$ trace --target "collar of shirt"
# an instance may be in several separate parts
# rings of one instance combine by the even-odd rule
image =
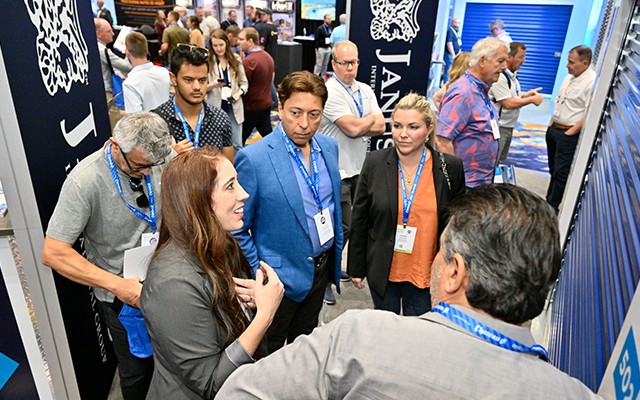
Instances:
[[[133,67],[129,73],[129,76],[138,72],[151,69],[154,67],[153,63],[149,61],[143,64]]]
[[[490,88],[490,86],[485,83],[478,78],[470,72],[469,73],[469,79],[473,80],[484,94],[487,95]]]

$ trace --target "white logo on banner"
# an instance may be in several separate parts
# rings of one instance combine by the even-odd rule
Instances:
[[[371,23],[370,31],[372,39],[377,40],[384,39],[389,42],[396,40],[402,40],[409,42],[416,37],[420,29],[417,22],[417,11],[422,0],[402,0],[394,4],[388,0],[371,0],[370,6],[374,17]]]
[[[88,49],[83,37],[77,14],[76,0],[23,0],[29,13],[31,21],[38,31],[35,45],[37,50],[39,67],[44,85],[51,96],[55,95],[59,89],[63,89],[68,93],[73,82],[80,82],[88,84]]]

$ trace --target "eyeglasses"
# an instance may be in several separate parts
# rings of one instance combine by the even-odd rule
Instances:
[[[204,48],[195,45],[189,44],[178,44],[175,50],[173,51],[177,50],[179,54],[192,53],[198,56],[203,57],[206,59],[208,56],[208,50]]]
[[[131,172],[136,172],[147,169],[164,164],[167,160],[162,160],[154,164],[141,166],[139,167],[133,168],[128,160],[126,154],[119,145],[118,143],[117,145],[118,147],[127,165],[127,166]]]
[[[136,204],[141,208],[145,208],[149,207],[149,201],[144,191],[141,179],[137,178],[129,178],[129,185],[132,191],[141,193],[136,199]]]
[[[342,67],[354,67],[359,65],[360,63],[360,59],[353,61],[339,61],[335,60],[334,62]]]

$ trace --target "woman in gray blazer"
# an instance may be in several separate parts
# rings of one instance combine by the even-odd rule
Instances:
[[[229,40],[226,33],[220,29],[214,29],[209,39],[209,68],[207,94],[206,102],[213,106],[222,109],[228,114],[232,127],[232,142],[236,150],[242,148],[242,124],[244,120],[244,111],[242,97],[248,90],[248,82],[240,57],[232,52]]]
[[[147,399],[212,399],[225,380],[238,366],[252,362],[260,355],[260,344],[282,299],[284,288],[277,275],[269,266],[263,263],[252,281],[249,265],[235,239],[228,231],[242,228],[243,206],[248,195],[239,184],[232,164],[216,150],[204,148],[180,154],[171,161],[164,171],[162,178],[162,219],[158,244],[150,263],[140,299],[140,303],[153,348],[155,367]]]
[[[363,289],[363,280],[367,278],[375,308],[411,315],[420,315],[430,310],[431,306],[429,289],[431,265],[439,244],[439,237],[447,223],[447,203],[466,191],[463,167],[460,159],[450,155],[437,152],[433,148],[436,117],[429,102],[422,96],[412,93],[399,100],[392,114],[392,136],[395,146],[369,153],[364,163],[357,185],[354,201],[350,234],[347,269],[354,285]]]

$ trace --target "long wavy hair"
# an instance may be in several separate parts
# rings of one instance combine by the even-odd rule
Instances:
[[[174,158],[165,169],[162,176],[162,189],[161,193],[162,205],[161,212],[162,218],[158,245],[153,255],[153,259],[172,242],[185,251],[195,256],[202,266],[213,288],[212,314],[220,324],[226,327],[227,334],[226,345],[228,345],[244,331],[250,322],[245,315],[236,297],[233,277],[252,277],[250,266],[234,237],[223,229],[212,208],[212,194],[216,186],[217,168],[223,157],[218,150],[202,148],[192,151],[182,153]]]
[[[236,80],[240,73],[240,61],[236,57],[232,51],[230,43],[226,32],[221,29],[214,29],[210,35],[210,39],[217,39],[225,41],[225,57],[230,68],[233,72]],[[212,45],[212,40],[209,40],[209,57],[210,69],[214,67],[218,60]]]
[[[471,53],[467,52],[462,52],[456,55],[448,72],[449,76],[449,80],[445,86],[445,91],[457,80],[462,76],[469,67],[469,63],[471,58]]]

